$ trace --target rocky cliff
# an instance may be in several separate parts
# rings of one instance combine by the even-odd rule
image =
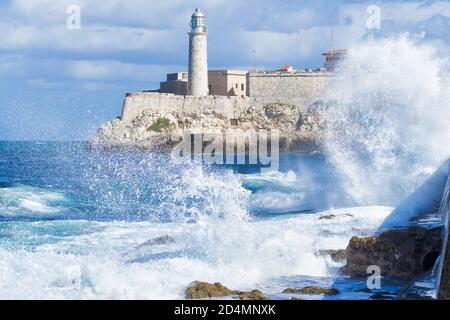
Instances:
[[[94,135],[91,142],[93,146],[115,147],[120,146],[132,146],[148,148],[170,147],[174,143],[170,141],[172,135],[181,135],[186,132],[194,134],[207,133],[212,130],[221,132],[229,130],[279,130],[281,151],[309,151],[319,149],[322,141],[323,121],[322,112],[324,108],[320,102],[313,102],[306,106],[299,102],[294,101],[284,102],[277,101],[269,102],[253,98],[227,97],[205,97],[199,98],[150,93],[128,94],[124,106],[122,117],[102,125]]]

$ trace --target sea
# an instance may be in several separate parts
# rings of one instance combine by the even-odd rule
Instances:
[[[353,207],[333,175],[333,167],[322,153],[294,153],[281,155],[279,172],[262,174],[253,166],[211,166],[173,158],[168,155],[135,150],[107,151],[92,150],[84,142],[0,142],[0,298],[9,299],[183,299],[186,287],[193,281],[219,282],[236,290],[260,289],[272,299],[291,299],[292,295],[281,293],[284,289],[312,285],[336,288],[342,293],[334,297],[314,296],[299,296],[308,299],[368,299],[375,293],[367,289],[367,279],[352,279],[342,276],[339,271],[345,262],[336,262],[320,250],[345,249],[351,237],[373,235],[393,208],[386,206]],[[394,294],[404,284],[385,283],[381,291]]]

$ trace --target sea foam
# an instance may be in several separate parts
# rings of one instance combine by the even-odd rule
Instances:
[[[0,188],[0,216],[7,217],[37,217],[54,216],[59,215],[66,211],[64,205],[68,200],[63,194],[41,188],[23,185],[4,188]]]
[[[27,299],[176,299],[183,298],[186,286],[192,281],[197,280],[222,283],[230,288],[244,290],[267,287],[270,282],[274,294],[285,289],[275,280],[281,277],[336,277],[340,263],[333,262],[330,258],[319,254],[319,250],[344,249],[353,235],[368,235],[374,232],[393,208],[373,207],[340,209],[314,214],[259,220],[237,222],[209,217],[197,223],[101,222],[69,221],[52,221],[40,222],[41,236],[46,238],[69,223],[75,230],[78,223],[85,233],[59,235],[59,240],[43,244],[30,251],[27,247],[10,251],[3,246],[0,250],[0,297],[8,299],[16,298]],[[36,237],[36,225],[24,224],[20,237]],[[174,242],[140,246],[147,241],[165,235],[171,237]],[[328,215],[334,215],[334,219],[319,219]]]

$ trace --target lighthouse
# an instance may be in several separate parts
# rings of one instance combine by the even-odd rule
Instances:
[[[207,45],[207,29],[205,23],[205,15],[198,9],[196,9],[191,18],[191,30],[189,33],[189,58],[188,81],[188,91],[189,95],[198,96],[205,96],[209,95],[208,80]]]

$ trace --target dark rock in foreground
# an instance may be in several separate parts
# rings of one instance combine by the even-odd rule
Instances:
[[[423,273],[432,270],[441,249],[442,228],[427,229],[419,227],[413,227],[405,229],[396,229],[387,231],[379,235],[365,238],[353,237],[350,242],[346,251],[347,265],[341,269],[344,274],[354,277],[367,277],[367,268],[374,265],[380,267],[382,276],[397,279],[410,280]]]
[[[344,262],[346,259],[346,251],[345,249],[333,250],[329,249],[331,250],[319,250],[319,254],[323,256],[327,256],[327,255],[331,257],[332,261],[337,262]]]
[[[267,300],[268,298],[259,290],[253,290],[249,292],[242,292],[234,291],[234,293],[236,293],[241,300]]]
[[[335,219],[339,217],[353,217],[353,215],[348,213],[344,213],[346,214],[336,215],[334,214],[324,215],[320,217],[319,216],[319,220],[330,220]]]
[[[224,297],[232,295],[233,291],[227,288],[219,283],[210,284],[210,283],[196,281],[191,283],[186,290],[185,295],[187,299],[202,299],[216,297]]]
[[[171,237],[168,235],[164,236],[163,236],[149,240],[144,243],[137,246],[137,248],[141,248],[143,247],[160,245],[171,244],[175,243],[175,240]]]
[[[223,297],[236,296],[242,300],[267,300],[268,298],[259,290],[253,290],[248,292],[232,290],[226,287],[219,283],[215,283],[213,284],[205,282],[196,281],[191,283],[186,290],[185,295],[186,299],[198,299],[219,298]]]
[[[309,286],[299,289],[287,288],[281,293],[290,294],[295,294],[314,295],[321,295],[332,296],[340,294],[339,290],[338,290],[334,288],[325,288],[313,286]]]
[[[331,215],[326,215],[319,217],[319,220],[328,220],[335,219],[337,216],[333,214],[329,214]]]

